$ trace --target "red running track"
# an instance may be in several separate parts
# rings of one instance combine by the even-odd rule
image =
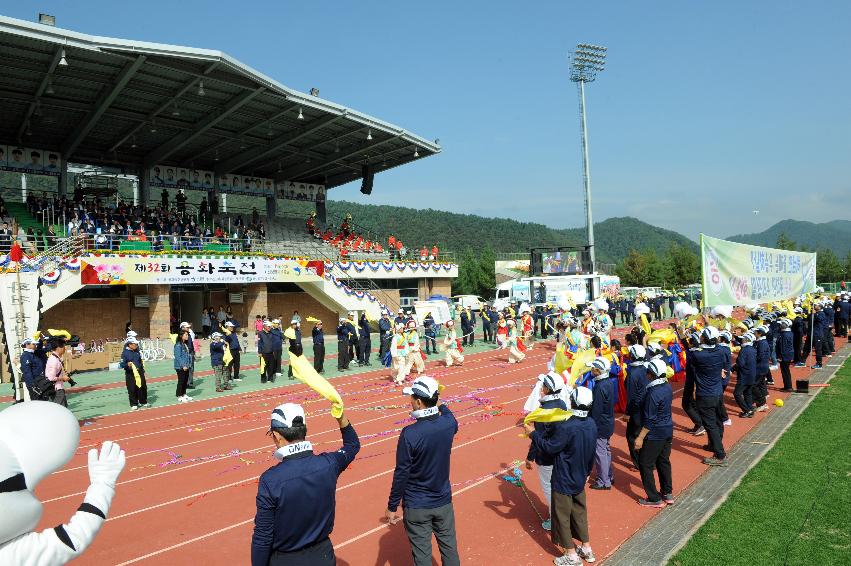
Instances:
[[[339,432],[325,401],[301,385],[201,401],[102,418],[82,429],[80,451],[66,467],[42,483],[36,492],[46,507],[40,530],[63,522],[75,511],[89,482],[84,458],[87,449],[107,439],[118,441],[129,455],[108,519],[93,546],[76,562],[95,565],[132,564],[247,564],[249,557],[257,477],[274,463],[271,443],[265,435],[272,407],[285,401],[302,402],[308,412],[309,438],[320,451],[335,450],[340,444]],[[535,470],[522,469],[528,494],[499,477],[525,456],[528,444],[517,424],[535,376],[544,370],[553,346],[538,343],[521,365],[507,365],[502,351],[470,355],[464,367],[445,369],[440,362],[428,364],[427,371],[447,386],[443,396],[456,415],[461,426],[453,447],[452,476],[460,553],[464,564],[548,564],[557,552],[540,526],[539,514],[547,516]],[[390,527],[381,522],[392,477],[397,433],[408,421],[408,400],[390,382],[385,371],[376,371],[333,380],[346,401],[347,413],[361,438],[362,450],[353,464],[338,481],[336,526],[332,536],[340,565],[412,563],[402,524]],[[608,492],[588,491],[591,540],[598,557],[607,556],[658,511],[637,506],[635,499],[643,494],[637,472],[629,470],[623,422],[618,422],[612,448],[616,470],[616,488]],[[700,463],[706,438],[686,435],[686,416],[676,408],[673,465],[675,494],[680,492],[706,468]],[[726,430],[725,445],[730,446],[762,418],[734,421]],[[731,416],[738,413],[731,398],[727,400]]]

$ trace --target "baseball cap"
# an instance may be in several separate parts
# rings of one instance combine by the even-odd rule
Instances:
[[[277,318],[272,320],[272,324],[277,324],[279,325],[281,321]]]
[[[539,381],[552,392],[557,393],[564,387],[564,379],[558,374],[552,371],[545,374],[541,374],[537,377]]]
[[[134,331],[131,330],[127,332],[126,336],[129,337],[136,337],[137,335],[138,334]]]
[[[414,381],[411,386],[403,389],[403,393],[406,395],[414,395],[423,398],[431,399],[435,394],[439,393],[442,388],[435,379],[428,376],[421,376]]]
[[[742,341],[745,342],[749,342],[751,343],[755,341],[755,337],[753,333],[749,332],[745,332],[741,337]]]
[[[234,323],[230,321],[226,321],[224,324],[225,327],[235,327],[235,325]]]
[[[263,320],[263,326],[271,326],[272,324],[272,322],[267,319],[265,320]]]
[[[587,367],[599,369],[602,372],[606,372],[610,369],[610,365],[609,360],[602,356],[598,357],[592,361],[585,363]]]
[[[21,347],[24,347],[30,344],[36,344],[37,342],[31,338],[25,338],[21,343]]]
[[[191,324],[188,322],[184,322],[186,321],[182,322],[181,322],[179,326],[181,328],[185,328],[190,326]]]
[[[708,326],[703,329],[702,335],[708,340],[717,340],[720,335],[718,329],[712,326]]]
[[[292,403],[285,403],[275,408],[272,413],[271,418],[271,429],[283,429],[293,427],[293,422],[296,417],[301,417],[305,425],[306,423],[304,410],[300,405]]]
[[[139,344],[139,342],[136,338],[130,337],[126,339],[125,344]]]
[[[222,336],[222,334],[218,332],[214,332],[211,334],[211,338],[215,339],[217,338],[221,338]]]

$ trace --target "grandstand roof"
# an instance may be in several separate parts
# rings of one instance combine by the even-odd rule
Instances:
[[[61,152],[66,161],[136,169],[161,163],[203,170],[338,186],[360,177],[367,161],[378,172],[441,152],[440,146],[394,125],[321,98],[294,90],[219,51],[94,36],[0,15],[0,142]],[[59,64],[64,52],[68,65]]]

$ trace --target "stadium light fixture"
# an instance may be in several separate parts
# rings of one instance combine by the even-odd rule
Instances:
[[[131,149],[136,149],[137,146],[135,136],[136,135],[132,136],[132,140]]]
[[[315,88],[311,88],[309,92],[311,96],[318,97],[319,95],[319,89],[314,87]]]
[[[340,151],[339,141],[335,141],[335,148],[334,152],[337,153],[341,152]]]
[[[372,140],[371,127],[369,130],[368,128],[368,133],[366,137],[367,140]]]
[[[247,147],[245,142],[244,137],[240,137],[240,149],[243,150]]]
[[[579,92],[581,141],[583,157],[583,177],[585,196],[586,227],[587,241],[592,270],[596,270],[594,235],[592,213],[590,163],[589,159],[585,96],[585,83],[594,81],[598,73],[604,71],[607,52],[607,47],[584,43],[579,43],[572,57],[570,80],[578,84]]]
[[[180,112],[179,110],[177,101],[175,101],[173,107],[173,109],[171,113],[172,116],[178,117],[180,116]]]
[[[41,24],[50,26],[55,27],[56,23],[56,19],[55,16],[44,13],[39,13],[38,18],[38,22]]]
[[[415,148],[413,156],[414,157],[416,158],[419,157],[418,149],[415,145]]]
[[[52,80],[51,78],[48,78],[47,85],[45,91],[46,94],[53,95],[55,92],[53,87]]]
[[[219,161],[219,150],[217,149],[216,148],[214,160],[217,162]]]
[[[271,137],[270,138],[273,136],[273,132],[272,128],[271,121],[268,121],[267,124],[267,137]]]
[[[203,81],[201,81],[200,80],[198,89],[197,94],[202,97],[206,94]]]
[[[31,136],[32,134],[31,125],[30,121],[27,121],[26,126],[25,136]]]
[[[304,120],[303,112],[302,111],[302,107],[299,107],[299,112],[297,118],[299,120]]]
[[[282,161],[279,160],[278,165],[277,173],[281,173],[283,172],[282,167]]]
[[[66,52],[64,48],[63,48],[61,52],[61,56],[58,65],[63,66],[69,66],[69,64],[66,57]]]
[[[151,123],[150,129],[150,133],[156,133],[157,131],[157,129],[155,119],[152,118]]]

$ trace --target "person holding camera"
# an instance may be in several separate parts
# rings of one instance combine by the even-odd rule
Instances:
[[[74,384],[65,370],[62,361],[62,357],[65,352],[66,344],[64,340],[57,340],[50,343],[49,349],[50,351],[45,367],[45,374],[48,379],[54,383],[54,393],[52,401],[67,408],[67,399],[64,387],[64,383]]]

